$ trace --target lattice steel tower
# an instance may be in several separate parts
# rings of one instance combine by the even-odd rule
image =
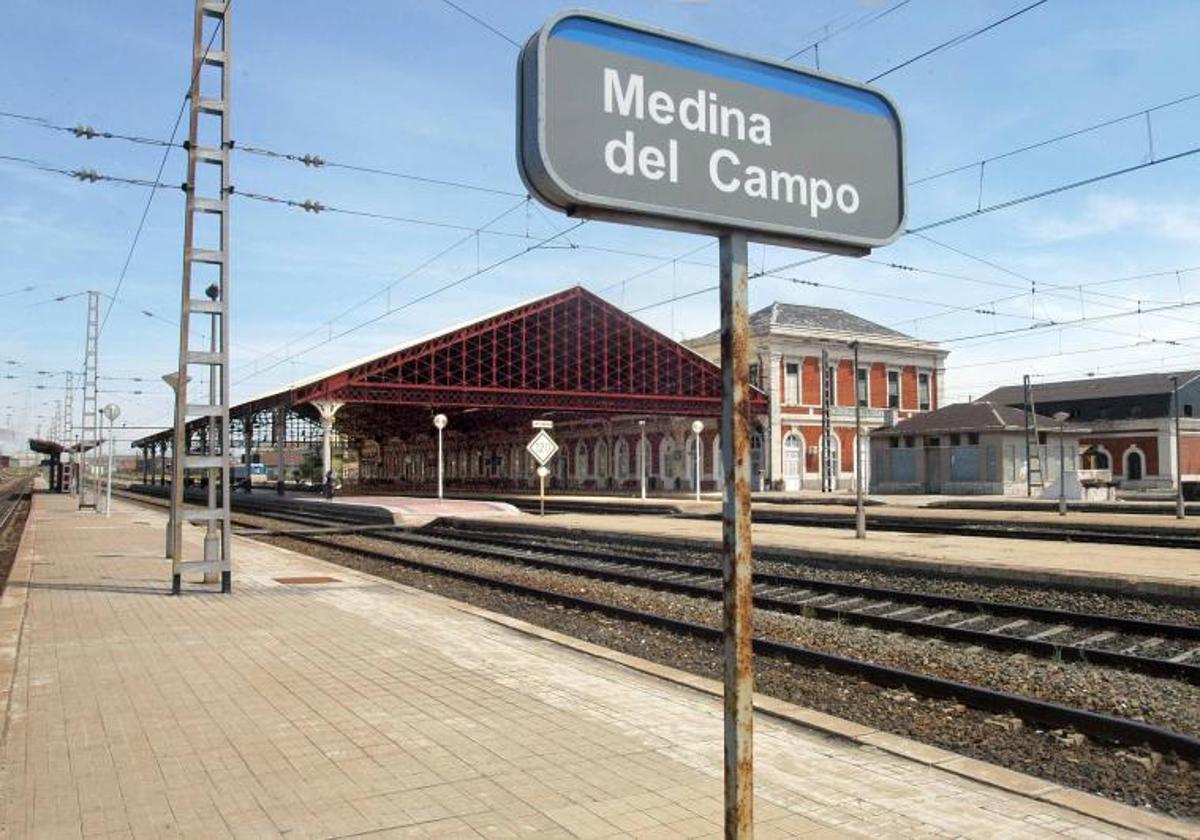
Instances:
[[[68,449],[68,462],[70,466],[70,477],[67,492],[76,492],[78,479],[75,455],[73,449],[75,442],[73,414],[74,376],[73,371],[64,371],[65,385],[63,404],[63,443]]]
[[[212,582],[219,571],[222,592],[231,591],[229,372],[229,217],[231,132],[230,127],[230,0],[195,0],[190,109],[179,350],[175,400],[171,519],[172,592],[179,593],[184,573],[203,573],[205,582]],[[184,561],[183,522],[205,521],[207,530],[203,560]],[[184,511],[185,478],[198,470],[207,475],[207,503],[204,510]],[[187,426],[189,418],[207,419],[195,452],[190,444]],[[189,381],[207,384],[205,396],[192,402],[189,394]],[[209,338],[206,347],[193,346],[192,341],[206,325]]]
[[[84,361],[84,376],[80,433],[81,447],[78,486],[78,507],[99,510],[97,501],[99,485],[98,475],[94,485],[89,489],[87,485],[87,473],[86,464],[89,458],[83,448],[90,444],[92,453],[98,451],[98,425],[97,378],[100,302],[100,292],[88,291],[88,314]]]

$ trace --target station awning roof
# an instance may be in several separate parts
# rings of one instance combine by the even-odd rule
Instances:
[[[719,366],[578,285],[398,346],[238,404],[231,409],[231,416],[245,416],[281,406],[307,410],[316,402],[388,407],[424,417],[438,411],[538,413],[714,417],[720,414],[722,380]],[[767,402],[763,392],[752,388],[752,412],[766,412]],[[134,447],[170,439],[170,430],[135,441]]]

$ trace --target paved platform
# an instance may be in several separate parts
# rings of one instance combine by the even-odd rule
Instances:
[[[868,530],[867,540],[856,540],[853,527],[833,528],[754,523],[751,536],[755,547],[790,550],[847,560],[937,567],[943,570],[1003,578],[1054,581],[1077,579],[1111,590],[1200,599],[1200,552],[1156,547],[910,533]],[[614,534],[703,541],[719,546],[722,537],[720,521],[640,515],[585,514],[573,513],[524,517],[528,527],[573,528]]]
[[[166,594],[169,566],[160,556],[164,516],[117,500],[111,518],[76,511],[70,498],[38,495],[10,583],[0,601],[0,705],[5,713],[0,751],[0,834],[6,838],[45,837],[713,837],[721,834],[721,705],[708,682],[592,648],[445,599],[237,537],[233,596],[188,589],[178,598]],[[1195,833],[1193,825],[1169,821],[847,724],[844,738],[780,719],[804,711],[766,699],[774,714],[757,716],[757,837],[1133,837],[1135,829]],[[201,530],[187,528],[187,546],[198,552]]]

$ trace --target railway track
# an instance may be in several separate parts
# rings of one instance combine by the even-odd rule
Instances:
[[[822,580],[810,576],[754,573],[755,606],[760,609],[864,625],[881,630],[1039,656],[1067,662],[1082,662],[1200,683],[1200,627],[906,591]],[[721,599],[721,568],[669,560],[621,547],[619,553],[561,545],[567,541],[540,536],[536,538],[500,533],[494,530],[473,531],[456,527],[451,531],[424,528],[420,534],[373,533],[375,538],[468,553],[574,573],[625,584],[646,586],[696,597]]]
[[[25,478],[14,478],[4,483],[0,488],[0,534],[5,533],[15,518],[22,502],[28,495],[30,491],[32,480]]]
[[[385,526],[338,523],[332,510],[327,517],[291,511],[260,516],[305,526],[293,529],[256,529],[256,535],[281,537],[326,550],[346,553],[540,600],[551,604],[663,629],[678,634],[719,644],[722,638],[721,628],[517,582],[500,576],[464,570],[396,553],[395,547],[422,548],[563,572],[705,599],[719,597],[718,569],[611,552],[586,552],[522,545],[519,538],[489,532],[442,535],[435,533],[401,533]],[[1143,745],[1193,762],[1200,761],[1200,738],[1149,723],[831,653],[768,638],[756,637],[753,645],[757,654],[860,678],[880,686],[902,688],[920,696],[951,701],[992,714],[1010,715],[1036,726],[1077,731],[1097,741],[1129,746]],[[944,613],[935,601],[959,602],[954,609],[978,609],[980,604],[941,596],[915,596],[911,593],[872,590],[877,610],[855,613],[844,601],[854,597],[847,588],[870,589],[787,575],[756,576],[756,607],[807,616],[831,615],[884,629],[938,636],[1009,650],[1044,651],[1051,641],[934,623],[880,613],[877,605],[888,599],[900,610],[900,599],[920,600],[910,606]],[[1041,614],[1042,623],[1072,621],[1077,633],[1102,626],[1120,626],[1127,639],[1139,632],[1146,641],[1129,643],[1154,649],[1153,638],[1194,638],[1197,628],[994,603],[986,615],[1000,619],[1003,611]],[[1196,665],[1076,645],[1080,661],[1128,668],[1195,682]],[[378,549],[341,542],[338,532],[378,543]],[[839,605],[803,602],[818,597],[818,586],[830,589],[823,597],[837,596]],[[1057,657],[1071,657],[1072,646],[1059,644]]]

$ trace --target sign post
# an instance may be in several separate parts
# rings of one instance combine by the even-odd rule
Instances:
[[[541,465],[537,468],[537,474],[539,478],[539,498],[540,516],[544,517],[545,487],[545,480],[550,471],[548,467]]]
[[[544,465],[558,452],[559,447],[545,429],[552,427],[551,421],[535,420],[533,424],[539,431],[527,445],[527,450],[538,463],[537,474],[539,478],[539,487],[540,515],[544,517],[545,480],[551,471]]]
[[[694,474],[695,488],[695,496],[697,502],[701,501],[702,461],[701,446],[700,435],[703,429],[703,421],[697,420],[692,423],[691,427],[695,438],[695,470]]]
[[[902,129],[897,110],[883,94],[868,87],[765,59],[734,53],[683,37],[594,14],[566,12],[551,18],[523,47],[517,66],[518,170],[533,197],[571,216],[708,234],[719,238],[722,398],[720,429],[723,478],[725,746],[725,837],[748,838],[753,834],[750,446],[747,274],[749,240],[861,257],[901,236],[905,214]],[[645,498],[644,420],[642,428],[642,493]]]

